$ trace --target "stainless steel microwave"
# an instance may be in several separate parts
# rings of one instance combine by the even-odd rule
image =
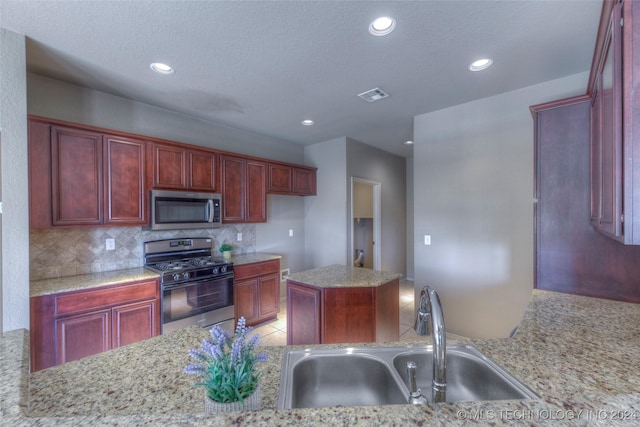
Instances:
[[[151,190],[151,199],[150,203],[151,209],[150,230],[159,230],[190,229],[219,227],[221,225],[222,203],[221,194],[184,191],[158,190]]]

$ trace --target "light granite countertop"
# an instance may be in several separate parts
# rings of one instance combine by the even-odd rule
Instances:
[[[393,280],[401,278],[402,274],[374,270],[345,265],[330,265],[291,274],[286,279],[318,287],[327,288],[375,287],[380,286]]]
[[[90,289],[95,288],[137,281],[155,279],[159,278],[159,274],[146,269],[143,267],[127,269],[80,275],[36,280],[30,282],[30,297],[49,295],[64,292]],[[232,256],[231,261],[236,265],[242,265],[279,259],[283,258],[279,255],[260,253],[251,253]]]
[[[47,295],[64,292],[90,289],[142,280],[158,279],[160,275],[142,267],[128,269],[118,270],[80,275],[38,280],[30,282],[30,297]]]
[[[640,305],[535,290],[517,334],[511,338],[468,341],[539,394],[540,399],[425,405],[400,405],[284,410],[275,410],[282,356],[289,347],[263,347],[270,359],[261,365],[263,391],[262,410],[212,415],[203,414],[203,390],[192,386],[195,377],[181,373],[184,365],[190,362],[187,350],[198,346],[208,331],[192,327],[28,375],[28,331],[21,330],[4,333],[0,339],[0,369],[3,425],[259,425],[299,426],[444,425],[611,425],[634,426],[640,421]]]
[[[268,261],[281,259],[283,256],[279,255],[265,253],[249,253],[247,254],[233,255],[230,260],[233,262],[234,266]]]

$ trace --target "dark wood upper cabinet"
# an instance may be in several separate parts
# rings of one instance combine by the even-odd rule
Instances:
[[[239,157],[222,155],[221,159],[223,207],[223,222],[230,223],[253,222],[266,222],[266,163]]]
[[[60,125],[29,119],[29,168],[30,228],[35,229],[111,225],[145,225],[145,141],[104,134],[86,129]]]
[[[145,142],[141,141],[109,135],[103,135],[105,166],[105,198],[106,214],[104,221],[107,224],[124,224],[128,225],[145,224],[145,207],[146,195],[144,189],[145,163]]]
[[[316,195],[316,169],[309,167],[302,167],[277,163],[269,163],[268,168],[268,192],[274,194],[297,195]]]
[[[153,143],[150,152],[153,159],[151,172],[152,178],[150,186],[155,189],[166,189],[189,190],[212,192],[217,191],[217,156],[214,152],[202,150],[194,150],[180,145]]]
[[[217,174],[218,170],[217,163],[217,154],[210,152],[190,150],[189,153],[189,188],[194,190],[205,191],[217,191]]]
[[[311,168],[306,168],[292,167],[293,179],[293,186],[292,193],[299,195],[316,195],[316,170]]]
[[[246,163],[246,215],[246,221],[254,223],[261,222],[266,222],[267,218],[266,205],[266,163],[253,160],[247,160]]]
[[[622,4],[618,4],[613,9],[609,17],[606,35],[592,93],[591,118],[591,212],[590,216],[592,224],[597,230],[613,238],[620,239],[623,231],[622,194],[622,181],[621,177],[622,165],[622,45]]]
[[[228,222],[245,222],[245,191],[246,173],[245,171],[246,163],[245,159],[227,156],[221,156],[222,179],[223,211],[223,221]]]
[[[51,132],[52,210],[52,224],[65,226],[99,224],[103,222],[103,213],[102,202],[103,186],[102,171],[103,165],[102,138],[101,134],[77,129],[54,126]]]
[[[269,175],[268,186],[268,193],[276,193],[287,194],[292,192],[292,169],[290,166],[271,163],[270,162],[268,171]]]
[[[54,227],[131,226],[147,225],[149,216],[148,189],[165,189],[223,193],[223,223],[267,222],[267,193],[291,195],[316,195],[316,168],[276,162],[184,144],[152,138],[140,137],[131,134],[34,116],[29,116],[29,179],[30,229],[44,229]]]
[[[159,144],[152,144],[152,151],[153,164],[152,173],[152,179],[151,188],[180,189],[187,189],[186,169],[187,167],[187,151],[185,148],[171,145]]]
[[[592,225],[597,231],[622,243],[640,245],[640,149],[640,94],[636,93],[640,80],[640,4],[635,1],[625,0],[621,2],[604,1],[590,80],[588,93],[591,97],[591,131],[590,186],[591,190],[590,217]]]

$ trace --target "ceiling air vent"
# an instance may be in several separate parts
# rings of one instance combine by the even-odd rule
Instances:
[[[389,97],[389,94],[388,94],[379,88],[376,88],[369,90],[362,93],[358,94],[358,98],[359,97],[370,103],[376,101]]]

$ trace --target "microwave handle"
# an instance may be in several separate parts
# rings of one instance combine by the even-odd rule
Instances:
[[[211,199],[210,198],[207,202],[207,222],[211,223],[213,222],[214,214],[214,201]]]

